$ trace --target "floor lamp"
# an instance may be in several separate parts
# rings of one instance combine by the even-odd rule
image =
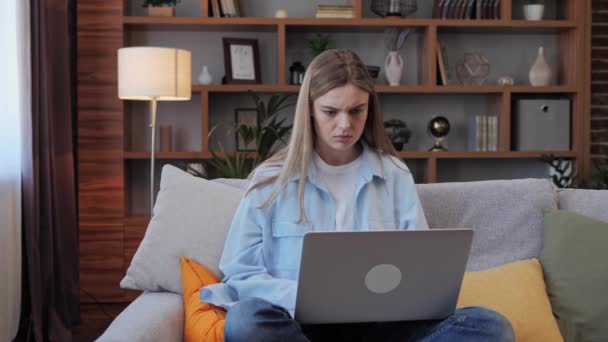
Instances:
[[[182,101],[191,99],[191,52],[186,50],[161,47],[126,47],[118,49],[118,95],[120,99],[150,101],[151,156],[150,177],[150,198],[151,212],[153,212],[154,202],[154,175],[155,153],[155,140],[157,101]]]

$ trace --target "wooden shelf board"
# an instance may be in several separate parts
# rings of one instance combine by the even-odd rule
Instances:
[[[243,84],[232,84],[228,85],[192,85],[192,92],[200,92],[204,91],[211,92],[246,92],[250,91],[259,92],[298,92],[300,87],[296,85],[277,85],[255,84],[251,84],[247,85]]]
[[[576,87],[570,86],[547,86],[543,87],[529,86],[514,86],[507,89],[513,93],[577,93]]]
[[[550,86],[544,87],[522,86],[431,86],[411,85],[399,86],[377,85],[375,90],[379,93],[427,93],[432,94],[455,93],[494,94],[498,94],[508,91],[514,93],[576,93],[576,88],[567,86]],[[212,85],[208,86],[200,85],[192,85],[192,92],[200,92],[204,91],[213,92],[246,92],[250,90],[256,92],[272,92],[297,93],[301,87],[296,85],[266,85],[262,84],[242,85],[234,85]]]
[[[257,32],[270,31],[276,31],[277,24],[277,20],[273,18],[215,18],[193,17],[159,17],[137,16],[123,16],[123,23],[126,29],[150,31],[253,31]]]
[[[578,154],[576,152],[568,151],[520,151],[498,152],[481,152],[459,151],[435,152],[405,152],[399,152],[399,157],[406,159],[424,159],[428,158],[445,159],[498,159],[507,158],[518,159],[539,158],[543,155],[553,154],[554,156],[575,158]]]
[[[476,19],[470,20],[440,19],[431,19],[432,22],[439,27],[486,27],[509,28],[527,28],[531,29],[554,28],[560,28],[567,29],[576,27],[576,23],[572,21],[562,20],[547,20],[537,21],[515,20],[480,20]]]
[[[331,18],[324,19],[310,18],[289,18],[283,19],[268,17],[261,18],[247,17],[237,18],[171,17],[123,16],[123,25],[136,30],[168,30],[175,29],[180,30],[189,29],[210,31],[219,30],[235,30],[268,31],[276,30],[277,25],[286,25],[288,31],[309,30],[314,30],[318,27],[329,28],[333,27],[338,30],[347,31],[381,31],[388,26],[426,27],[435,26],[441,30],[460,29],[474,29],[493,28],[501,30],[528,30],[533,31],[542,30],[562,30],[576,28],[576,22],[564,20],[529,21],[521,20],[480,20],[428,19],[409,19],[355,18],[351,19]]]

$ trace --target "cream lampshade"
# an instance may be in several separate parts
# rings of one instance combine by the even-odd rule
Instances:
[[[150,101],[151,152],[150,185],[150,202],[152,211],[154,201],[154,174],[155,152],[155,136],[157,101],[182,101],[191,99],[191,52],[182,49],[159,47],[127,47],[118,49],[118,95],[121,100],[137,100]]]

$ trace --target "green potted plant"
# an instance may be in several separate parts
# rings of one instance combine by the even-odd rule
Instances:
[[[573,165],[574,165],[571,159],[562,157],[558,157],[552,154],[547,155],[542,155],[540,159],[551,167],[552,170],[551,179],[556,187],[563,188],[578,187],[579,180]]]
[[[397,119],[392,119],[384,122],[384,126],[391,141],[396,150],[401,151],[404,145],[408,143],[412,133],[405,122],[401,120]]]
[[[573,162],[563,157],[557,157],[551,154],[541,156],[541,160],[549,165],[553,171],[551,178],[554,184],[559,188],[578,188],[585,189],[608,190],[608,162],[598,158],[592,160],[593,168],[590,181],[588,182],[578,177],[575,170],[573,170]],[[608,160],[608,148],[600,149],[600,154],[606,157],[605,159]]]
[[[312,53],[314,58],[323,52],[332,48],[332,43],[330,35],[320,34],[322,33],[316,33],[313,37],[307,40],[308,46]]]
[[[267,103],[256,93],[250,92],[257,112],[257,119],[255,125],[240,124],[233,127],[232,133],[236,132],[247,146],[251,142],[256,142],[256,148],[253,155],[246,153],[226,153],[220,144],[220,152],[211,151],[212,158],[204,162],[204,173],[190,168],[186,165],[185,169],[193,175],[210,179],[219,178],[246,178],[258,165],[269,157],[279,143],[287,143],[286,139],[293,126],[286,124],[286,118],[279,118],[278,113],[284,109],[294,105],[293,103],[286,103],[294,94],[281,95],[275,94],[270,97]],[[210,135],[214,134],[217,126],[211,130]]]
[[[175,7],[180,0],[144,0],[142,6],[147,8],[149,16],[175,16]]]

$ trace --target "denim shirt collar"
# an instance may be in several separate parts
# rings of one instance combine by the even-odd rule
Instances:
[[[363,148],[361,159],[361,165],[359,173],[360,178],[366,183],[371,182],[374,176],[384,179],[384,175],[381,158],[379,154],[363,140],[359,140]],[[312,159],[308,162],[307,176],[307,180],[313,185],[320,189],[327,191],[325,184],[319,173],[317,167]],[[290,182],[293,181],[299,180],[301,175],[299,171],[290,178]]]

